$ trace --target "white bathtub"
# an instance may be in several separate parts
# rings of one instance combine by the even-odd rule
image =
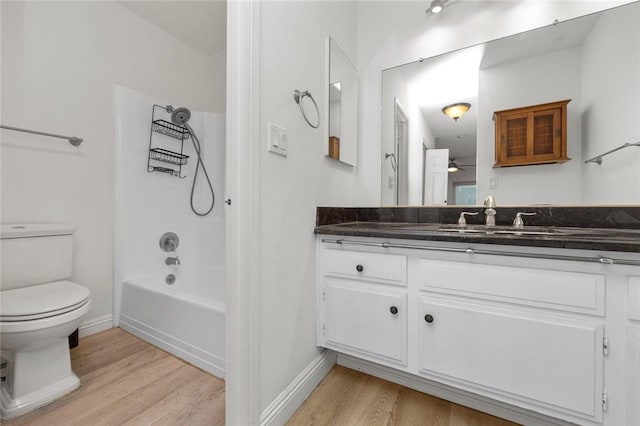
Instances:
[[[213,300],[191,296],[178,286],[174,287],[167,285],[163,282],[153,282],[149,279],[137,279],[123,281],[121,311],[119,321],[121,328],[220,378],[225,378],[225,313],[223,304]]]

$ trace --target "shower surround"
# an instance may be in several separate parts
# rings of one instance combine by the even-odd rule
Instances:
[[[185,179],[160,172],[148,173],[147,168],[152,105],[178,104],[179,100],[163,101],[117,85],[115,100],[116,139],[115,230],[114,319],[120,327],[219,377],[224,377],[225,366],[224,357],[225,326],[224,301],[224,211],[225,115],[205,112],[194,112],[189,123],[202,143],[201,152],[216,193],[216,205],[209,215],[200,218],[192,212],[189,203],[191,187],[197,157],[190,138],[184,142],[184,154],[189,155],[187,164],[182,169]],[[194,205],[205,211],[211,200],[206,181],[199,173]],[[159,239],[166,232],[175,232],[180,239],[175,252],[167,253],[160,248]],[[154,141],[169,149],[179,150],[179,141],[154,133]],[[179,265],[166,265],[167,257],[178,257]],[[176,278],[173,284],[168,284],[170,274]]]

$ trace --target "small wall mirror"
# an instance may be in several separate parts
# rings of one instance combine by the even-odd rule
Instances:
[[[327,41],[327,78],[328,98],[326,116],[328,116],[326,134],[326,156],[350,165],[356,166],[357,150],[357,116],[358,76],[357,69],[333,39],[329,37]]]

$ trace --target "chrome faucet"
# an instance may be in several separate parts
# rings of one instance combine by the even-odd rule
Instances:
[[[479,214],[479,212],[461,212],[457,223],[459,227],[464,227],[468,224],[466,222],[465,216],[468,215],[474,216]]]
[[[180,265],[181,263],[178,257],[177,256],[175,257],[167,257],[165,261],[165,264],[168,265]]]
[[[516,228],[522,228],[524,227],[524,223],[521,215],[532,216],[536,214],[535,212],[517,212],[513,222],[513,226]]]
[[[485,212],[486,217],[485,224],[487,226],[495,226],[495,219],[496,211],[495,209],[496,205],[494,197],[490,195],[484,199],[484,206],[486,207]]]

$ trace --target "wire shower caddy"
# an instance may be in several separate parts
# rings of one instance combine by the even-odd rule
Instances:
[[[156,119],[156,107],[166,112],[166,107],[158,105],[154,105],[152,109],[152,115],[149,144],[147,170],[149,173],[154,172],[159,172],[166,173],[181,178],[186,178],[182,174],[182,166],[186,165],[189,157],[183,153],[184,147],[184,141],[189,138],[189,132],[186,127],[181,126],[162,119]],[[180,148],[179,152],[167,149],[154,145],[154,133],[169,137],[180,141]],[[167,167],[164,164],[167,164],[178,167]]]

